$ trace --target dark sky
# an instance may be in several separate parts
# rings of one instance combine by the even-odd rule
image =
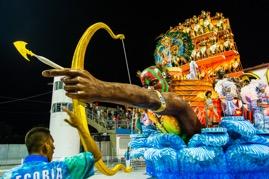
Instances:
[[[137,70],[142,70],[147,67],[154,64],[153,53],[156,43],[155,38],[160,34],[168,30],[170,26],[174,26],[188,18],[200,14],[202,10],[209,11],[213,14],[217,12],[223,12],[224,16],[229,18],[236,43],[241,57],[241,61],[244,68],[268,62],[269,56],[269,36],[268,32],[269,6],[269,1],[251,0],[213,0],[185,0],[172,0],[159,2],[155,1],[135,1],[83,0],[0,0],[0,68],[1,83],[0,94],[0,126],[13,126],[13,131],[24,130],[41,123],[47,125],[49,120],[49,115],[51,94],[31,99],[36,101],[27,100],[12,102],[13,100],[50,92],[53,86],[48,85],[52,79],[42,78],[41,71],[50,68],[35,60],[28,62],[22,58],[11,43],[18,40],[28,41],[28,48],[37,54],[44,56],[65,67],[70,67],[75,48],[81,36],[88,27],[97,22],[105,22],[116,33],[123,33],[126,37],[125,43],[131,76],[133,83],[141,85],[135,74]],[[105,31],[101,30],[96,33],[89,44],[85,60],[86,68],[97,78],[108,81],[128,82],[128,78],[121,41],[112,40]]]

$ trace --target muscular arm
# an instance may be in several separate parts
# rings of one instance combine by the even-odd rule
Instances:
[[[99,80],[95,78],[88,72],[84,70],[77,70],[65,69],[61,70],[57,69],[47,70],[42,73],[44,77],[65,76],[62,80],[65,84],[66,95],[71,98],[77,99],[86,103],[95,101],[115,103],[118,104],[126,105],[143,108],[150,109],[154,111],[158,109],[161,105],[160,100],[157,94],[154,90],[148,89],[143,88],[136,85],[127,84],[123,83],[107,82]],[[170,92],[162,93],[166,103],[166,109],[159,114],[166,115],[171,115],[177,118],[177,119],[188,136],[192,136],[192,135],[200,130],[201,126],[195,114],[189,105],[175,94]]]

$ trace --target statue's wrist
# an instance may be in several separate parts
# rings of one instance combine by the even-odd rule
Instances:
[[[152,110],[157,113],[163,112],[166,108],[166,103],[164,98],[160,92],[156,90],[155,91],[157,94],[159,98],[161,106],[156,110]]]

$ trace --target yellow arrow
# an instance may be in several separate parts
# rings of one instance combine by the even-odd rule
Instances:
[[[27,55],[34,56],[35,54],[31,51],[26,48],[27,43],[23,41],[17,41],[13,43],[16,48],[21,55],[27,60],[30,61],[27,56]]]
[[[36,57],[38,60],[47,65],[54,68],[59,69],[63,69],[63,67],[42,56],[34,54],[34,53],[26,48],[27,43],[23,41],[17,41],[13,43],[16,48],[21,55],[27,60],[30,61],[27,56],[28,55]]]

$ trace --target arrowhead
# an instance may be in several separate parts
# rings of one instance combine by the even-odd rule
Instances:
[[[32,56],[35,55],[35,54],[26,48],[27,43],[23,41],[17,41],[13,43],[16,48],[18,51],[26,60],[30,61],[27,56],[28,55]]]

